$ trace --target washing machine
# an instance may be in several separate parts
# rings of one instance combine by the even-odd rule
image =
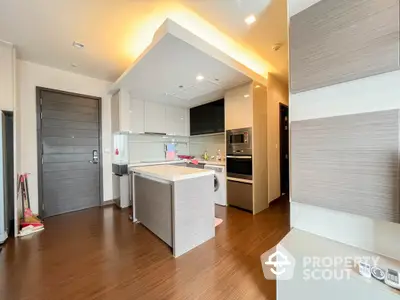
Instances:
[[[227,206],[226,179],[226,177],[225,166],[217,165],[209,165],[205,164],[204,169],[212,170],[215,171],[214,178],[214,192],[215,198],[214,202],[219,205],[226,206]]]

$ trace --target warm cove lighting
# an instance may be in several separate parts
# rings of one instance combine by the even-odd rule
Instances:
[[[262,59],[262,58],[224,34],[215,27],[206,21],[197,14],[178,3],[172,3],[166,0],[165,3],[159,3],[151,14],[143,18],[135,24],[133,32],[128,35],[132,37],[129,42],[129,53],[133,60],[139,57],[142,52],[152,43],[153,36],[156,31],[164,22],[168,18],[175,22],[189,31],[215,47],[246,67],[258,74],[266,78],[268,77],[268,63]]]

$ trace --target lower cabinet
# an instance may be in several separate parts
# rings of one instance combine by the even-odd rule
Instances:
[[[228,204],[232,206],[238,207],[249,211],[253,211],[253,187],[251,183],[246,183],[229,180],[227,182],[227,196]]]
[[[172,188],[171,184],[163,181],[158,181],[155,179],[146,178],[135,174],[134,183],[136,216],[137,220],[160,238],[172,248]]]

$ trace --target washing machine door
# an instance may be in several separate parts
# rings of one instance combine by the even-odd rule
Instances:
[[[219,180],[217,176],[215,174],[214,176],[214,192],[217,192],[219,190],[220,186]]]

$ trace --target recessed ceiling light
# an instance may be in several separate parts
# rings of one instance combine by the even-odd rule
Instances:
[[[196,78],[197,81],[201,81],[204,80],[204,76],[200,75],[199,74]]]
[[[277,43],[278,44],[275,44],[272,46],[272,50],[275,51],[279,51],[281,49],[282,45],[281,43]]]
[[[251,96],[249,94],[246,94],[245,93],[244,98],[247,98]]]
[[[77,48],[80,49],[84,48],[86,46],[84,44],[74,41],[72,45]]]
[[[75,63],[71,63],[71,66],[75,68],[79,66]]]
[[[250,25],[254,23],[255,21],[256,23],[256,17],[253,15],[248,16],[245,20],[245,23],[248,25]]]

